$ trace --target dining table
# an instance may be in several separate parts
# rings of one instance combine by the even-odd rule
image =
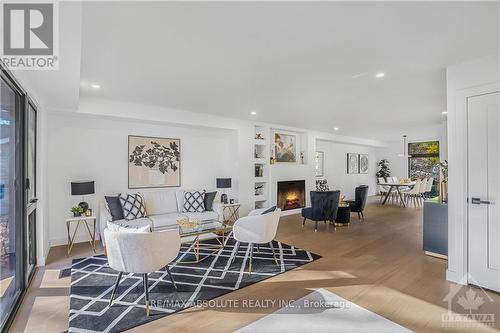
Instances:
[[[385,205],[386,202],[389,197],[393,191],[395,189],[400,199],[403,206],[403,207],[407,207],[406,206],[401,190],[400,192],[400,188],[408,187],[411,188],[415,185],[415,182],[397,183],[390,183],[385,182],[381,183],[378,183],[377,185],[389,188],[381,205]]]

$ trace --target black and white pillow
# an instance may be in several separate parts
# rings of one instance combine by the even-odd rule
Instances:
[[[131,194],[123,193],[120,196],[120,201],[123,211],[123,215],[126,220],[131,220],[140,218],[147,217],[146,208],[145,209],[144,199],[140,193]]]
[[[190,192],[186,191],[184,194],[184,197],[183,212],[204,212],[205,210],[204,200],[205,198],[205,191],[194,191]]]

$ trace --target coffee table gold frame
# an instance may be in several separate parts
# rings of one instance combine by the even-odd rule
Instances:
[[[193,263],[200,263],[215,253],[224,248],[229,238],[229,234],[232,230],[233,227],[219,221],[203,221],[200,223],[215,222],[220,223],[221,227],[212,228],[208,228],[204,230],[183,232],[182,227],[179,227],[181,238],[194,237],[194,240],[185,243],[191,244],[187,251],[194,251],[195,260],[189,261],[179,261],[179,263],[184,263],[188,264]],[[201,243],[205,240],[208,240],[211,239],[216,239],[218,244],[213,244]],[[202,235],[215,234],[214,238],[201,239]],[[160,227],[158,228],[154,228],[153,231],[165,229]],[[209,252],[207,255],[202,255],[205,251]]]

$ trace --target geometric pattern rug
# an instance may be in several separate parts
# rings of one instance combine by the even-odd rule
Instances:
[[[195,305],[202,305],[209,300],[264,280],[322,258],[315,254],[277,241],[273,241],[279,265],[275,263],[270,246],[266,244],[254,248],[252,267],[252,273],[248,273],[249,247],[245,244],[241,244],[237,254],[234,240],[230,235],[225,247],[214,253],[200,251],[200,255],[208,255],[206,259],[199,263],[183,263],[195,260],[191,244],[182,244],[177,259],[168,265],[178,288],[177,292],[171,283],[165,268],[148,275],[148,286],[150,301],[150,317],[146,316],[143,282],[141,274],[123,274],[111,308],[108,304],[118,273],[109,267],[105,256],[88,257],[73,260],[71,274],[69,332],[121,332],[160,318]],[[216,240],[211,239],[203,242],[215,244]]]

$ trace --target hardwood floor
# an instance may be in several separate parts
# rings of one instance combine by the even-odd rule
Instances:
[[[277,240],[320,254],[323,258],[305,266],[220,297],[219,300],[239,300],[240,306],[246,299],[265,300],[269,299],[295,300],[318,288],[325,288],[361,306],[412,330],[420,332],[455,331],[493,332],[500,329],[498,320],[492,327],[469,321],[469,329],[462,323],[456,327],[443,327],[442,315],[447,313],[448,302],[444,301],[450,287],[457,286],[445,280],[446,261],[424,255],[422,249],[422,209],[379,206],[373,198],[365,211],[366,219],[361,223],[353,213],[350,227],[335,227],[320,223],[318,233],[314,233],[314,222],[308,222],[301,228],[302,219],[296,215],[281,218]],[[47,266],[39,269],[13,325],[10,332],[62,332],[68,329],[69,293],[70,277],[59,279],[59,270],[69,267],[71,259],[91,255],[88,244],[76,244],[70,259],[65,255],[66,247],[51,248]],[[134,332],[231,332],[274,311],[278,308],[270,306],[266,308],[232,307],[208,308],[194,307],[130,330]],[[493,292],[482,293],[481,289],[473,288],[485,303],[480,308],[480,313],[490,313],[500,320],[500,295]],[[452,308],[459,313],[467,313],[455,302]]]

